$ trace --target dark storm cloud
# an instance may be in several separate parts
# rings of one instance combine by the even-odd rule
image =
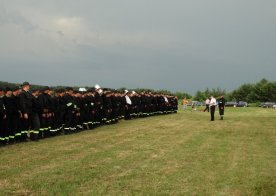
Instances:
[[[15,0],[11,1],[5,0],[0,2],[0,47],[1,69],[0,80],[12,81],[23,81],[29,79],[32,83],[55,85],[92,85],[96,83],[116,88],[124,86],[131,88],[140,87],[186,91],[193,93],[197,90],[219,87],[223,89],[231,90],[246,82],[255,82],[263,78],[275,80],[274,74],[276,70],[275,40],[276,26],[274,20],[276,15],[274,9],[276,2],[272,1],[244,0],[223,1],[219,0],[171,0],[148,0],[130,1],[126,0],[110,1],[90,0],[70,1],[66,0],[52,1],[41,1],[35,0],[23,1]]]

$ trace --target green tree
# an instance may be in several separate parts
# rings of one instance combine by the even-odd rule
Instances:
[[[203,93],[205,92],[197,91],[194,97],[193,96],[193,100],[200,101],[204,101],[206,98],[205,94]]]

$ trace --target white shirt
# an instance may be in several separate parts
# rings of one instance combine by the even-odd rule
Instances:
[[[215,106],[216,104],[216,99],[215,98],[211,98],[210,102],[210,106]]]
[[[128,97],[130,96],[125,95],[126,100],[127,104],[132,105],[132,102],[130,98]]]

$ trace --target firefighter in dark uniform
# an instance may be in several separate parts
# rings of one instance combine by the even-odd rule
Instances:
[[[95,89],[93,88],[89,89],[88,88],[88,92],[84,99],[85,105],[86,106],[85,111],[85,125],[87,129],[93,129],[95,125],[95,116],[96,112],[95,103],[95,95],[94,97]]]
[[[65,110],[64,119],[64,133],[67,134],[74,133],[72,132],[76,129],[74,119],[75,119],[74,117],[76,112],[76,108],[75,101],[73,95],[73,88],[69,87],[67,87],[65,91],[64,100],[66,108]]]
[[[83,128],[84,130],[88,130],[90,129],[89,126],[90,116],[91,118],[90,114],[89,110],[90,110],[89,102],[89,98],[90,92],[88,91],[84,92],[83,93],[82,98],[83,100],[84,108],[82,112],[83,114]]]
[[[49,127],[48,127],[50,131],[50,136],[55,136],[56,134],[56,132],[57,130],[53,128],[54,118],[54,111],[55,109],[54,100],[55,102],[54,97],[54,91],[50,88],[49,88],[50,90],[48,91],[49,99],[49,106],[48,119]]]
[[[153,110],[152,114],[153,112],[153,115],[155,115],[157,114],[158,107],[156,106],[158,106],[157,97],[155,94],[152,94],[152,101],[153,107],[152,105]]]
[[[123,93],[119,92],[116,94],[116,99],[118,110],[118,119],[124,119],[125,107],[124,109],[125,105],[125,98]]]
[[[141,117],[145,117],[147,114],[147,108],[148,110],[147,102],[147,98],[145,92],[141,92],[141,99],[140,97],[141,105],[141,114],[142,112]]]
[[[8,137],[7,131],[5,130],[6,124],[7,115],[6,114],[6,109],[4,103],[4,98],[3,100],[4,95],[4,91],[1,87],[0,90],[0,144],[1,146],[5,145],[8,141],[9,138]]]
[[[226,102],[224,98],[224,96],[221,96],[218,100],[218,104],[219,110],[220,120],[223,120],[224,116],[225,102]]]
[[[30,139],[34,141],[37,141],[38,139],[39,130],[40,126],[40,122],[33,110],[34,110],[33,105],[35,99],[31,93],[29,92],[30,88],[30,84],[28,82],[24,82],[22,85],[22,91],[19,96],[20,108],[23,118],[22,122],[23,124],[22,126],[23,130],[21,131],[22,137],[22,141],[26,141],[28,135],[28,131],[30,134]],[[31,131],[30,129],[31,127]]]
[[[51,127],[50,120],[52,111],[51,110],[51,106],[52,102],[51,101],[51,97],[49,94],[50,88],[47,86],[41,90],[41,94],[38,96],[38,100],[41,106],[42,110],[40,114],[39,115],[40,120],[41,124],[40,133],[40,137],[45,137],[43,138],[50,137],[51,135],[51,131],[50,133]]]
[[[95,96],[95,100],[96,114],[95,119],[96,117],[96,125],[98,126],[105,122],[106,118],[105,116],[105,112],[103,104],[103,92],[102,88],[98,85],[95,85],[95,91],[96,89]]]
[[[12,94],[11,96],[13,108],[12,117],[12,129],[14,130],[15,134],[15,142],[19,142],[21,137],[20,122],[21,122],[20,120],[22,117],[22,112],[20,110],[19,95],[21,91],[20,87],[16,86],[12,88]]]
[[[113,109],[111,96],[111,92],[109,90],[105,89],[103,95],[102,94],[103,99],[103,103],[105,115],[103,116],[105,116],[104,120],[106,124],[111,124],[112,122],[112,117]]]
[[[119,105],[117,101],[116,91],[112,91],[114,92],[111,92],[111,96],[112,108],[112,123],[117,123],[119,119]]]
[[[74,116],[75,118],[76,126],[75,124],[76,128],[76,131],[80,131],[83,130],[84,116],[85,107],[85,103],[82,95],[82,92],[78,91],[74,91],[74,97],[76,108],[75,107],[76,111],[76,112]]]
[[[53,107],[54,105],[53,114],[54,112],[53,121],[53,128],[56,132],[56,135],[60,135],[62,133],[64,121],[64,112],[66,108],[66,105],[63,97],[65,92],[64,89],[57,89],[53,98]]]
[[[144,104],[144,117],[148,117],[150,114],[150,100],[148,92],[145,92],[143,100]]]
[[[32,92],[33,97],[32,102],[32,111],[31,128],[31,132],[33,132],[37,138],[35,138],[35,140],[39,139],[40,128],[40,121],[39,114],[42,113],[42,108],[40,102],[38,100],[38,96],[40,95],[40,91],[37,89],[33,89]]]
[[[158,111],[159,114],[163,114],[165,106],[165,101],[162,95],[163,94],[159,94],[157,97]]]
[[[131,117],[133,118],[137,118],[139,113],[138,108],[139,110],[139,97],[138,97],[136,92],[134,91],[132,91],[131,95],[130,93],[130,98],[132,102],[132,112]]]
[[[18,105],[15,101],[12,96],[12,89],[8,87],[7,87],[5,92],[5,96],[3,98],[6,111],[6,116],[7,116],[6,120],[5,129],[7,137],[9,137],[8,140],[9,144],[11,144],[15,142],[15,127],[13,126],[17,126],[14,123],[13,116],[18,113]]]

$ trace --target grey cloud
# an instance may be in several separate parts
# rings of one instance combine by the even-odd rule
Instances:
[[[275,38],[276,28],[274,20],[276,16],[274,9],[276,5],[276,1],[268,0],[262,3],[258,0],[246,1],[234,0],[230,1],[212,0],[208,1],[202,0],[141,0],[131,1],[127,0],[109,1],[92,0],[88,1],[59,0],[39,1],[35,0],[25,1],[16,0],[12,1],[4,1],[0,7],[0,41],[6,46],[0,45],[0,51],[1,63],[5,71],[0,73],[0,79],[9,81],[24,77],[30,78],[35,83],[77,85],[87,85],[98,83],[115,88],[125,86],[132,88],[139,87],[187,91],[192,93],[199,89],[219,87],[228,90],[233,89],[245,82],[255,82],[264,77],[270,80],[275,80],[276,63],[275,48],[276,42]],[[24,66],[28,70],[26,75],[14,74],[15,79],[11,79],[11,68]],[[18,26],[24,30],[15,33],[13,28],[5,24],[12,24]]]
[[[34,25],[23,16],[18,13],[7,12],[7,11],[3,4],[1,5],[0,3],[0,24],[4,25],[7,24],[12,24],[20,26],[23,30],[27,32],[34,31],[37,27],[38,26]]]

